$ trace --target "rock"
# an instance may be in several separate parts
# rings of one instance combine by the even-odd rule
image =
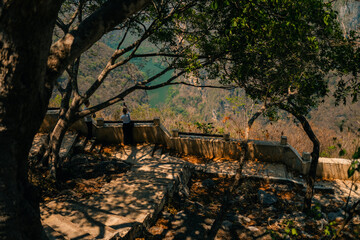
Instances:
[[[206,188],[211,188],[215,187],[216,184],[215,183],[212,179],[204,179],[206,180],[202,181],[202,186]]]
[[[324,219],[319,219],[321,220],[317,220],[316,222],[319,227],[320,225],[319,229],[322,230],[329,224],[328,221],[327,221]]]
[[[153,235],[161,235],[163,233],[164,229],[164,228],[157,226],[153,226],[147,231]]]
[[[242,215],[238,215],[237,217],[237,221],[242,224],[245,225],[250,222],[251,222],[251,219],[247,217]]]
[[[267,210],[272,212],[277,211],[277,207],[276,209],[275,207],[271,205],[271,206],[268,207]]]
[[[224,220],[222,223],[221,227],[226,231],[230,231],[230,229],[233,225],[234,224],[227,220]]]
[[[353,223],[357,225],[360,224],[360,216],[359,215],[355,215],[357,216],[354,216],[352,222],[353,220]]]
[[[344,220],[345,216],[345,212],[342,210],[335,212],[330,212],[328,215],[328,219],[330,222],[334,221],[339,222]]]
[[[247,229],[253,232],[256,232],[261,231],[256,227],[252,226],[248,226]]]
[[[162,211],[161,214],[164,219],[170,219],[172,215],[171,213],[166,211]]]
[[[277,202],[277,198],[274,195],[266,193],[265,191],[261,190],[259,190],[258,193],[258,198],[260,203],[264,205],[267,205],[268,206],[273,204]]]
[[[246,228],[250,231],[251,231],[253,236],[256,237],[258,237],[262,235],[266,232],[265,228],[264,228],[260,226],[247,226]]]

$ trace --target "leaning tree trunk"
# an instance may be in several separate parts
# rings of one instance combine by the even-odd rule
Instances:
[[[296,111],[291,110],[287,109],[283,109],[291,113],[301,124],[304,130],[311,141],[312,141],[313,145],[313,149],[311,155],[312,158],[309,171],[306,177],[306,181],[307,185],[304,201],[303,211],[308,214],[311,209],[311,205],[313,194],[314,184],[315,186],[316,172],[319,158],[320,150],[320,143],[318,139],[312,129],[309,123],[306,118],[302,115],[297,114]]]
[[[57,172],[59,161],[59,154],[61,145],[67,130],[70,124],[69,119],[59,119],[57,123],[50,136],[50,138],[48,148],[48,159],[50,174],[49,172],[49,177],[50,177],[55,180],[57,179]]]
[[[55,180],[57,179],[57,171],[59,160],[59,154],[61,145],[67,130],[75,120],[75,112],[79,109],[81,97],[76,92],[77,88],[72,86],[77,86],[77,78],[80,60],[80,57],[78,57],[71,66],[69,75],[70,75],[65,92],[62,97],[61,106],[59,114],[59,118],[48,139],[47,148],[42,161],[44,165],[49,167],[49,177]],[[72,102],[70,107],[70,100],[72,95],[75,95]]]
[[[51,85],[45,86],[44,82],[46,71],[46,65],[51,43],[52,31],[61,1],[33,1],[1,1],[0,6],[0,239],[22,240],[27,239],[46,239],[40,220],[38,198],[28,180],[28,154],[35,134],[39,128],[46,111]]]
[[[308,213],[311,208],[311,204],[313,195],[314,184],[315,186],[316,172],[319,158],[320,150],[320,143],[313,131],[309,123],[305,117],[301,115],[302,116],[296,116],[296,117],[300,122],[301,123],[304,130],[312,142],[313,144],[313,149],[311,155],[312,158],[310,167],[309,172],[306,178],[307,184],[306,192],[305,194],[303,211]]]
[[[75,97],[72,101],[71,105],[66,112],[60,112],[60,116],[58,121],[55,126],[50,136],[48,148],[48,159],[50,174],[49,176],[54,179],[56,179],[56,174],[58,166],[59,160],[59,153],[61,144],[68,129],[73,123],[79,119],[75,115],[80,106],[80,97]]]

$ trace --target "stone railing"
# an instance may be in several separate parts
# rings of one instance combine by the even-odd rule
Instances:
[[[161,123],[159,118],[154,118],[156,119],[143,121],[134,121],[133,138],[136,143],[149,143],[160,144],[169,149],[172,149],[180,153],[199,156],[210,159],[220,158],[231,159],[239,159],[241,152],[240,146],[242,140],[234,139],[230,139],[229,134],[219,135],[188,133],[180,132],[175,129],[170,133]],[[279,142],[252,140],[248,141],[248,158],[262,161],[283,163],[289,168],[305,175],[309,170],[311,158],[309,153],[303,153],[302,157],[291,145],[287,143],[287,138],[283,135]],[[119,143],[123,142],[122,122],[118,121],[105,121],[101,118],[98,118],[94,127],[94,135],[98,141],[109,143]],[[324,178],[347,179],[347,170],[351,163],[351,160],[345,159],[320,158],[317,170],[317,175]],[[47,132],[53,127],[56,122],[58,111],[51,109],[48,113],[40,130]],[[85,134],[87,130],[85,123],[81,119],[71,127]]]

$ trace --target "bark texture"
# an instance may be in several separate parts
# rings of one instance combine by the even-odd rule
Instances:
[[[308,213],[310,213],[314,187],[315,183],[317,166],[318,165],[320,150],[320,143],[318,139],[312,129],[310,124],[307,120],[305,116],[300,114],[295,110],[291,108],[283,106],[282,105],[282,109],[292,114],[301,124],[304,130],[311,141],[312,141],[313,145],[313,149],[311,155],[312,158],[308,175],[306,177],[306,181],[307,185],[304,200],[303,212]]]
[[[301,115],[295,115],[295,116],[300,122],[301,123],[304,130],[313,144],[313,150],[311,154],[312,158],[310,167],[309,172],[306,178],[307,186],[304,200],[304,204],[303,211],[308,213],[311,209],[311,204],[313,195],[313,191],[316,177],[316,172],[319,158],[320,148],[320,143],[318,139],[312,129],[309,123],[305,117]]]
[[[62,73],[69,64],[107,32],[134,13],[140,10],[150,0],[110,0],[94,14],[90,17],[76,30],[68,34],[51,47],[52,33],[57,15],[63,0],[5,0],[0,2],[0,239],[16,240],[21,239],[46,239],[40,221],[38,201],[34,191],[28,181],[28,154],[33,139],[44,117],[52,90],[54,82]]]
[[[106,33],[110,31],[120,23],[124,21],[132,15],[140,10],[150,2],[150,0],[109,0],[98,10],[82,22],[77,29],[70,32],[51,46],[50,54],[48,60],[48,72],[46,82],[50,84],[59,77],[68,65],[69,65],[82,53],[88,49]]]
[[[27,178],[28,164],[27,157],[33,138],[39,127],[45,114],[48,102],[47,94],[50,90],[43,84],[46,72],[46,64],[51,43],[52,31],[61,1],[34,1],[1,1],[0,6],[0,138],[0,239],[45,239],[40,220],[39,209],[37,197]]]

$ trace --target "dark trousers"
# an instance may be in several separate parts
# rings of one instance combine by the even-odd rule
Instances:
[[[86,122],[87,128],[87,138],[90,139],[93,137],[92,130],[92,122]]]
[[[132,132],[133,128],[133,124],[131,122],[129,123],[124,123],[123,126],[124,142],[125,145],[129,145],[133,144],[133,136]]]

